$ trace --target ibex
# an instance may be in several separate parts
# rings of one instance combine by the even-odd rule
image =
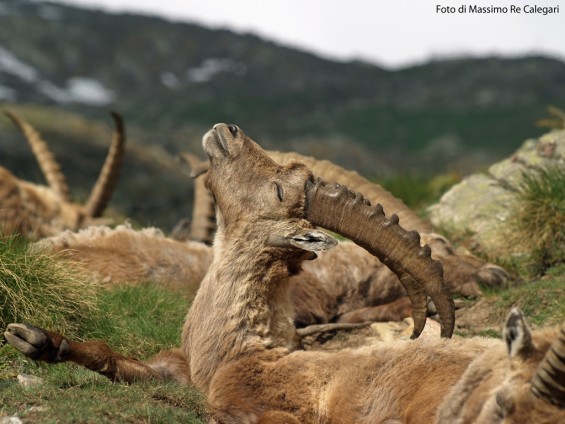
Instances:
[[[398,275],[414,303],[414,338],[419,335],[425,323],[426,294],[430,295],[439,310],[443,337],[451,337],[454,322],[453,303],[442,281],[440,264],[431,259],[429,248],[420,246],[417,233],[402,230],[395,217],[385,218],[381,206],[371,207],[362,197],[342,187],[314,181],[310,169],[299,163],[279,166],[236,126],[219,124],[204,137],[204,147],[212,162],[204,180],[217,200],[218,228],[214,245],[214,258],[187,316],[182,335],[182,349],[164,352],[146,363],[114,353],[102,342],[75,343],[64,336],[22,324],[10,324],[4,334],[9,342],[29,357],[50,362],[73,361],[116,380],[167,379],[192,383],[205,394],[212,419],[219,423],[339,423],[410,422],[469,423],[523,422],[556,423],[564,420],[565,331],[547,330],[532,334],[518,311],[511,312],[506,324],[505,341],[482,339],[459,339],[413,340],[337,352],[289,351],[292,332],[289,278],[298,272],[303,261],[315,258],[315,252],[333,247],[337,241],[327,234],[312,227],[318,225],[348,237],[374,253]]]
[[[418,231],[424,244],[428,244],[432,249],[432,257],[442,263],[446,282],[453,293],[469,296],[481,295],[479,284],[496,288],[508,283],[511,278],[503,268],[489,263],[471,254],[457,252],[445,237],[433,232],[430,224],[422,219],[399,199],[395,197],[381,186],[366,179],[354,171],[347,170],[326,160],[320,160],[292,152],[286,153],[275,151],[267,151],[268,155],[276,162],[283,165],[296,161],[306,164],[315,176],[329,182],[337,182],[363,194],[370,202],[382,205],[386,213],[397,215],[403,228]],[[208,164],[190,153],[182,153],[180,157],[187,162],[191,170],[191,176],[194,180],[195,194],[189,239],[210,244],[215,230],[215,214],[212,196],[204,186],[201,176],[206,171]],[[382,286],[399,284],[392,273],[387,273],[390,281],[385,278],[380,278]],[[354,255],[349,261],[363,260],[368,253],[353,248]]]
[[[109,152],[99,177],[85,205],[70,202],[69,189],[66,180],[48,147],[37,132],[26,122],[14,113],[6,112],[7,116],[18,126],[28,141],[48,182],[48,187],[20,180],[5,168],[0,167],[0,229],[5,234],[18,233],[30,239],[36,239],[56,234],[66,229],[77,229],[103,222],[100,218],[109,200],[117,180],[124,152],[125,132],[121,117],[117,113],[112,113],[116,128],[112,140]]]

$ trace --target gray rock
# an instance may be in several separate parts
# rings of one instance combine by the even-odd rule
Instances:
[[[22,420],[17,416],[10,416],[8,417],[4,417],[0,418],[0,424],[22,424]]]
[[[22,373],[18,374],[17,378],[19,383],[22,387],[27,388],[38,386],[43,384],[43,379],[42,379],[38,377]]]
[[[516,206],[516,192],[522,175],[543,167],[554,166],[565,167],[565,130],[555,130],[536,139],[527,140],[512,156],[492,165],[486,174],[475,174],[466,178],[443,195],[439,202],[428,209],[428,215],[431,222],[436,228],[442,229],[457,237],[466,238],[470,237],[474,247],[490,256],[499,250],[507,241],[503,229]]]

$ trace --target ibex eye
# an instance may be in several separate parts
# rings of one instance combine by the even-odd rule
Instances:
[[[235,137],[238,131],[238,127],[237,126],[232,124],[228,124],[228,128],[231,134]]]
[[[275,185],[276,193],[279,200],[280,201],[282,202],[284,198],[284,192],[282,187],[278,183],[274,183]]]

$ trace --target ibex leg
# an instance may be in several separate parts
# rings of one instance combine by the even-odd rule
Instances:
[[[133,358],[129,358],[113,351],[104,341],[73,342],[62,335],[25,324],[9,324],[4,334],[9,343],[29,358],[50,363],[73,362],[105,376],[114,381],[130,382],[144,380],[168,380],[188,384],[190,380],[189,366],[185,356],[178,348],[164,351],[147,361],[143,362]]]

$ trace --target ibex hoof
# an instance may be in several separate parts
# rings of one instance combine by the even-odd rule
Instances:
[[[8,325],[4,334],[7,341],[15,348],[25,355],[32,359],[53,362],[61,361],[63,356],[69,351],[69,346],[66,340],[62,339],[58,346],[55,346],[48,334],[42,329],[26,324],[15,323]]]
[[[9,324],[4,333],[5,338],[11,345],[24,354],[29,357],[34,358],[40,355],[41,352],[47,343],[47,335],[40,329],[31,325],[15,323],[16,324]]]
[[[475,274],[478,281],[483,285],[490,288],[498,289],[510,287],[513,284],[512,277],[502,268],[493,264],[486,264],[479,270]]]

